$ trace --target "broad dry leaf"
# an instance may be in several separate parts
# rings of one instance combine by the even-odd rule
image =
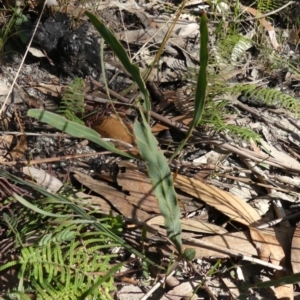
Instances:
[[[150,178],[146,175],[137,169],[136,165],[123,162],[119,162],[118,165],[126,168],[126,172],[119,172],[117,179],[118,184],[122,187],[123,190],[128,192],[131,194],[126,196],[126,200],[135,206],[147,212],[152,212],[160,214],[160,211],[158,207],[158,203],[153,191],[153,187]],[[183,213],[193,211],[202,207],[202,205],[191,200],[187,197],[178,194],[178,199],[179,205]]]
[[[192,219],[181,219],[181,222],[182,230],[185,230],[198,233],[217,234],[223,234],[227,233],[227,230],[219,226],[212,224]],[[155,225],[164,226],[164,218],[161,216],[156,216],[147,221],[147,224],[151,225]]]
[[[148,212],[160,213],[157,200],[154,193],[150,178],[141,172],[136,169],[132,169],[126,168],[126,171],[122,173],[120,172],[117,177],[117,181],[124,191],[130,192],[130,195],[125,197],[129,202],[142,209]]]
[[[269,261],[274,264],[279,265],[281,264],[282,260],[285,256],[285,254],[283,249],[275,235],[271,234],[268,232],[253,228],[250,227],[250,231],[252,240],[258,252],[260,259],[264,260],[265,261]]]
[[[111,211],[111,207],[108,203],[107,201],[100,197],[92,195],[89,195],[85,193],[81,192],[77,192],[75,196],[72,197],[73,200],[77,201],[79,205],[85,204],[84,205],[85,208],[90,207],[95,210],[97,211],[101,211],[101,214],[109,215],[109,214]],[[113,216],[117,214],[113,212]]]
[[[190,237],[195,234],[185,233],[182,234],[183,238],[183,242],[185,247],[192,247],[196,252],[195,258],[201,259],[204,257],[229,258],[230,256],[223,252],[217,250],[223,247],[227,249],[241,254],[247,256],[257,256],[257,252],[252,243],[248,232],[236,232],[234,233],[229,233],[221,235],[210,236],[201,238],[202,241],[207,242],[215,246],[213,249],[196,246],[192,242],[192,244],[184,241],[185,239]]]
[[[250,228],[251,237],[253,242],[254,243],[260,258],[265,261],[270,262],[276,265],[279,265],[285,268],[287,267],[286,262],[285,255],[284,251],[275,235],[270,234],[264,231],[259,230],[255,228]],[[281,286],[275,287],[275,292],[277,299],[281,299],[283,296],[286,299],[293,299],[293,284],[286,284]],[[274,279],[278,279],[281,277],[288,275],[286,272],[280,271],[276,271],[275,274]]]
[[[132,145],[136,144],[135,143],[135,139],[133,133],[133,125],[125,120],[123,120],[118,116],[113,115],[109,116],[102,117],[92,123],[92,128],[100,134],[102,138],[110,138],[123,141]]]
[[[78,181],[93,191],[101,195],[105,199],[110,202],[112,206],[116,208],[124,217],[133,221],[135,220],[140,221],[146,221],[151,216],[144,211],[137,208],[128,203],[125,198],[125,194],[119,191],[103,182],[96,180],[89,176],[85,174],[78,171],[73,171],[76,173],[74,176]]]
[[[294,273],[299,273],[300,271],[300,254],[299,256],[300,250],[300,225],[298,224],[294,233],[293,240],[292,238],[291,255],[291,263],[293,270]]]
[[[254,208],[240,198],[222,190],[216,187],[208,185],[198,180],[181,175],[177,175],[175,182],[175,187],[180,189],[189,194],[203,201],[209,205],[214,207],[223,213],[228,216],[233,220],[241,223],[245,225],[249,225],[256,222],[261,219],[259,215]]]

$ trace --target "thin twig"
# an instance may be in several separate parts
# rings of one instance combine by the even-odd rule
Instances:
[[[285,270],[285,268],[281,266],[270,263],[259,259],[244,255],[240,253],[234,251],[234,250],[223,247],[219,245],[215,245],[211,243],[198,239],[187,237],[189,238],[185,238],[185,241],[190,243],[194,245],[210,249],[226,254],[231,257],[236,257],[241,259],[245,261],[247,261],[268,267],[277,270]]]
[[[258,19],[264,18],[266,17],[274,14],[277,13],[290,5],[294,4],[297,1],[289,1],[289,2],[285,4],[279,8],[272,11],[268,13],[261,15],[249,18],[248,18],[245,20],[242,21],[248,21]]]
[[[284,221],[296,218],[297,217],[300,215],[300,212],[295,213],[290,215],[285,216],[285,217],[274,220],[267,223],[265,223],[255,227],[255,228],[259,229],[263,229],[275,226],[276,225],[283,221]]]

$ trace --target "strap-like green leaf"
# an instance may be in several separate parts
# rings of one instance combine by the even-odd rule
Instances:
[[[158,148],[158,143],[151,131],[151,129],[147,122],[143,121],[140,123],[135,121],[134,128],[134,132],[137,140],[136,141],[138,148],[143,159],[147,164],[148,173],[151,180],[158,203],[161,214],[163,215],[168,236],[176,247],[180,254],[182,247],[181,234],[180,210],[178,205],[177,196],[174,187],[173,178],[166,159],[162,152]]]
[[[135,157],[125,152],[123,152],[116,148],[112,143],[106,142],[101,139],[99,134],[95,131],[85,126],[68,120],[63,117],[48,111],[43,111],[36,109],[29,109],[27,115],[31,117],[38,119],[39,121],[44,122],[72,136],[80,138],[84,138],[89,140],[112,152],[128,158],[135,158]]]
[[[119,59],[122,64],[138,86],[142,95],[144,102],[144,108],[148,113],[151,109],[151,103],[149,100],[149,95],[144,82],[141,76],[139,68],[134,64],[132,64],[130,59],[121,43],[119,42],[115,36],[104,24],[100,22],[96,16],[89,12],[84,12],[89,18],[94,26],[104,39]]]
[[[207,80],[207,76],[208,54],[208,35],[207,18],[204,12],[201,17],[200,24],[200,67],[198,76],[197,81],[196,93],[195,97],[194,110],[193,120],[191,126],[194,127],[198,125],[201,119],[204,108],[206,94]]]

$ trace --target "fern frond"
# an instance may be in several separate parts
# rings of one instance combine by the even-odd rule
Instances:
[[[228,124],[222,120],[222,115],[225,115],[227,102],[223,101],[216,103],[210,100],[200,125],[201,125],[207,128],[208,126],[215,133],[220,133],[229,134],[233,136],[236,136],[242,139],[247,141],[252,140],[257,142],[261,139],[260,135],[256,133],[249,129],[234,125]]]
[[[2,219],[6,224],[9,229],[9,230],[8,234],[13,233],[15,237],[15,239],[21,247],[23,245],[20,234],[19,233],[16,229],[18,221],[18,217],[15,215],[13,215],[11,216],[5,213],[3,213]]]
[[[19,271],[20,282],[30,282],[30,286],[36,290],[39,299],[77,299],[87,290],[95,284],[97,277],[93,275],[101,272],[101,274],[108,273],[111,268],[111,259],[117,256],[114,254],[105,254],[101,251],[114,246],[119,246],[97,232],[87,232],[84,224],[78,225],[71,224],[57,226],[52,232],[47,234],[43,237],[34,245],[22,248],[19,260],[12,261],[1,267],[0,268],[5,269],[15,265],[20,265],[20,273]],[[113,284],[114,280],[112,276],[108,281],[103,282],[99,288],[94,291],[91,299],[112,299],[107,291],[115,290]]]
[[[84,92],[85,84],[83,79],[81,78],[75,78],[67,88],[63,95],[61,103],[59,108],[57,112],[65,117],[70,120],[81,124],[85,123],[79,119],[76,115],[77,114],[82,114],[84,111],[84,98],[85,94]]]
[[[246,84],[248,85],[239,84],[227,90],[235,94],[239,94],[243,93],[247,97],[266,105],[273,106],[278,106],[286,109],[292,112],[296,115],[298,115],[300,111],[300,101],[292,96],[285,94],[278,90],[266,87],[258,87],[255,85]]]
[[[258,1],[257,2],[257,6],[258,10],[259,10],[263,13],[267,13],[271,11],[275,10],[281,7],[282,5],[282,1],[274,0],[260,0]]]
[[[6,269],[8,269],[19,264],[20,263],[16,260],[12,260],[14,261],[10,261],[2,265],[0,265],[0,272]]]
[[[222,70],[225,69],[233,69],[244,57],[244,55],[249,48],[253,46],[253,41],[249,38],[237,33],[227,34],[225,37],[219,39],[215,46],[212,48],[211,55],[211,62],[210,62],[212,66],[217,65],[218,68]]]

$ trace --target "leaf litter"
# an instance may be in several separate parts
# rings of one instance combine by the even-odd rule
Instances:
[[[270,264],[270,279],[277,279],[286,275],[291,265],[294,273],[299,273],[299,262],[297,258],[298,236],[297,218],[288,223],[291,228],[277,225],[271,230],[260,230],[256,227],[286,216],[275,216],[274,199],[282,201],[283,210],[288,216],[292,211],[287,201],[298,203],[299,157],[299,144],[290,141],[292,134],[299,134],[299,120],[286,110],[256,106],[252,98],[241,104],[237,98],[228,98],[228,108],[233,109],[236,115],[233,123],[239,125],[243,118],[242,114],[247,114],[249,126],[263,133],[264,140],[257,144],[235,139],[225,131],[210,137],[194,138],[182,154],[180,162],[170,161],[171,166],[179,166],[179,174],[173,174],[181,215],[183,247],[192,246],[196,251],[194,266],[197,272],[182,265],[182,273],[194,278],[186,282],[180,275],[177,287],[171,288],[163,297],[174,297],[180,293],[190,296],[200,282],[197,278],[205,279],[208,284],[201,295],[211,294],[216,298],[224,293],[237,299],[239,292],[233,293],[231,289],[214,288],[210,283],[215,281],[214,275],[207,276],[216,260],[224,259],[224,269],[229,265],[230,252],[242,255],[239,261],[235,255],[236,271],[241,266],[242,272],[247,273],[251,267],[244,262],[242,256],[255,257]],[[151,182],[145,172],[145,165],[137,166],[136,161],[129,163],[124,160],[116,161],[107,154],[101,155],[101,166],[108,165],[109,172],[99,170],[95,163],[99,155],[92,159],[77,158],[67,161],[63,159],[80,139],[72,139],[62,141],[58,138],[40,139],[39,143],[43,145],[38,153],[33,152],[36,141],[29,139],[29,144],[18,142],[10,152],[11,135],[3,135],[3,157],[10,153],[13,159],[27,165],[33,159],[47,158],[60,155],[65,164],[53,163],[49,174],[42,169],[49,169],[49,163],[45,161],[40,170],[22,169],[28,180],[36,179],[39,185],[49,187],[42,178],[55,181],[63,173],[69,173],[92,194],[77,192],[77,200],[89,209],[99,210],[106,216],[112,211],[123,216],[128,223],[148,228],[146,245],[155,244],[158,238],[166,245],[161,254],[168,258],[175,249],[167,241],[163,222]],[[143,71],[146,65],[154,59],[155,51],[163,41],[171,19],[159,16],[155,9],[164,9],[161,3],[150,3],[139,6],[134,0],[123,4],[113,2],[100,4],[107,13],[117,20],[116,7],[122,10],[122,16],[133,14],[137,16],[139,29],[115,28],[119,40],[141,49],[136,54],[132,48],[133,59],[145,61],[139,68]],[[175,83],[183,79],[188,90],[190,81],[183,77],[190,68],[197,68],[199,61],[197,43],[191,43],[190,39],[197,39],[198,30],[196,18],[182,18],[176,25],[158,65],[154,67],[149,78],[162,86],[168,84],[173,97],[179,96]],[[132,118],[132,110],[113,106],[107,108],[104,114],[88,121],[98,128],[101,136],[119,140],[135,146],[135,138],[130,124],[125,126],[119,116],[125,113]],[[28,106],[32,106],[32,97],[37,101],[46,101],[46,97],[59,97],[62,89],[58,76],[46,71],[44,76],[29,78],[25,71],[20,78],[22,86],[35,82],[34,88],[43,93],[30,96],[26,90],[24,101]],[[249,81],[253,80],[251,68],[260,69],[259,63],[246,57],[250,50],[239,39],[232,47],[231,59],[237,49],[242,57],[235,57],[235,72],[230,79]],[[251,14],[246,17],[253,27],[251,18],[256,17],[268,33],[267,41],[274,50],[280,51],[276,30],[264,16],[260,18],[258,10],[243,5],[240,10]],[[172,109],[173,101],[167,100],[163,92],[163,101],[157,103],[157,111],[162,117],[152,128],[155,133],[172,128],[164,123],[165,111]],[[273,295],[277,298],[293,299],[296,294],[291,283],[274,288]],[[299,80],[299,74],[294,74],[291,69],[284,75],[278,71],[265,74],[258,72],[260,78],[266,76],[269,83],[274,79],[274,73],[283,82],[278,85],[287,88],[289,72]],[[159,145],[167,157],[180,137],[173,134],[171,141],[162,141]],[[189,124],[191,117],[177,109],[176,115],[167,116],[177,122]],[[269,201],[267,209],[263,214],[259,213],[253,204],[263,196]],[[216,149],[226,151],[230,154],[218,160],[207,159],[208,153]],[[109,80],[121,80],[117,73],[122,72],[116,65],[107,74]],[[256,191],[246,196],[242,193],[238,196],[230,191],[246,187]],[[83,150],[74,150],[73,155],[95,152],[94,145],[90,144]],[[101,94],[86,78],[86,83],[91,86],[89,93],[96,99]],[[232,279],[233,285],[227,282],[225,286],[239,288],[236,280],[227,273],[223,281]],[[97,110],[100,106],[90,99],[86,102],[90,112]],[[118,93],[126,87],[111,83],[109,87]],[[251,274],[258,277],[266,275],[262,267]],[[224,4],[222,8],[225,18],[229,18],[229,8]],[[40,130],[35,122],[24,130]],[[208,214],[204,221],[196,219],[206,210]],[[199,246],[192,243],[194,238],[207,243]],[[208,169],[204,181],[199,180],[204,168]],[[241,184],[244,175],[242,170],[247,170],[248,181]],[[250,292],[262,298],[259,290],[254,287]],[[227,64],[226,57],[219,60],[221,67]],[[213,129],[207,125],[205,134],[209,136]],[[112,165],[117,166],[118,171],[112,176]],[[187,2],[186,9],[192,8],[193,3]],[[283,268],[273,272],[272,267],[278,266]],[[182,99],[188,104],[191,97]],[[105,128],[103,120],[110,123]],[[212,45],[215,38],[212,33],[211,38]],[[217,187],[210,183],[218,181]],[[15,95],[20,96],[17,88]],[[40,82],[39,78],[44,78],[44,82]],[[221,252],[224,247],[228,252]],[[296,88],[293,96],[297,96]]]

